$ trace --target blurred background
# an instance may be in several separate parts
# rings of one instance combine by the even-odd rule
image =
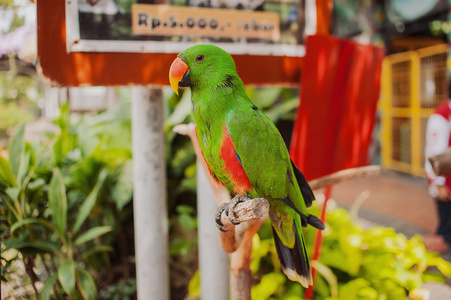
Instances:
[[[131,87],[58,87],[38,76],[36,4],[28,0],[3,0],[0,5],[0,153],[3,158],[0,185],[2,299],[136,299],[136,287],[134,250],[131,106]],[[426,282],[446,284],[447,264],[439,259],[451,260],[450,251],[438,254],[425,251],[421,236],[434,233],[438,223],[435,202],[429,195],[425,173],[425,140],[427,120],[437,106],[447,100],[449,74],[451,70],[449,43],[451,36],[449,0],[333,0],[328,33],[333,36],[382,48],[385,52],[382,68],[374,128],[368,153],[368,164],[380,165],[383,171],[379,175],[342,182],[335,186],[328,215],[331,231],[326,233],[322,261],[336,276],[341,298],[334,297],[327,275],[319,275],[315,299],[406,299],[408,293]],[[189,90],[175,96],[170,86],[162,86],[166,159],[171,299],[200,299],[197,250],[196,157],[189,138],[172,132],[174,125],[191,122]],[[252,299],[303,299],[300,286],[286,280],[277,262],[269,224],[265,223],[253,242],[252,264]],[[115,39],[129,34],[131,0],[79,0],[80,24],[94,34],[83,38],[94,39],[99,36]],[[289,146],[303,85],[246,86],[250,99],[277,125]],[[293,5],[299,8],[293,22],[285,24],[295,36],[293,43],[303,45],[308,34],[308,0],[283,1],[287,17]],[[211,1],[169,1],[179,5],[209,6]],[[64,271],[76,269],[77,284],[64,281]],[[262,9],[267,1],[254,1],[250,10]],[[306,232],[310,249],[313,243],[313,233]],[[90,11],[103,2],[106,10]],[[57,207],[62,196],[68,207]],[[64,211],[64,218],[54,217],[59,209]],[[377,273],[385,265],[389,266],[384,274]],[[365,252],[365,247],[373,247],[374,251]],[[355,264],[345,263],[352,257]]]

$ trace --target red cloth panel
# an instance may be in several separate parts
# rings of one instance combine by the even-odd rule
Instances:
[[[306,52],[301,80],[300,103],[296,116],[290,150],[290,155],[293,161],[304,174],[306,178],[310,180],[345,169],[362,166],[368,164],[368,151],[376,119],[376,111],[380,88],[380,79],[384,49],[370,45],[364,45],[348,40],[325,35],[308,36],[306,44]]]

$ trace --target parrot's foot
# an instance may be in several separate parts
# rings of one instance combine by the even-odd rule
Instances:
[[[221,204],[218,208],[216,214],[215,219],[217,228],[221,231],[223,232],[227,232],[228,230],[223,229],[224,225],[221,220],[222,213],[224,212],[225,214],[228,218],[230,223],[234,225],[238,225],[238,224],[242,223],[236,220],[240,217],[235,214],[235,209],[239,203],[245,202],[246,201],[251,200],[251,198],[245,195],[236,195],[230,202]]]
[[[235,209],[239,203],[241,203],[252,199],[248,196],[244,195],[236,195],[229,203],[228,207],[229,211],[228,211],[227,215],[230,221],[233,225],[237,225],[242,223],[236,220],[240,217],[235,214]]]
[[[221,218],[223,211],[228,217],[228,209],[229,203],[225,202],[226,203],[222,203],[218,208],[216,212],[215,219],[216,225],[219,230],[223,232],[227,232],[228,230],[223,229],[224,224],[221,222]]]

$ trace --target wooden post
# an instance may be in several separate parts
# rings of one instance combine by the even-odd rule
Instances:
[[[137,288],[138,300],[148,299],[163,300],[169,300],[168,238],[166,195],[166,178],[163,121],[163,106],[161,89],[157,88],[133,87],[132,96],[132,131],[134,195],[133,202],[134,208],[135,246]]]
[[[217,208],[214,192],[205,173],[202,169],[201,165],[198,160],[197,165],[197,183],[198,187],[197,194],[198,223],[199,253],[199,266],[201,289],[201,295],[202,299],[229,300],[228,291],[229,283],[228,279],[229,267],[229,259],[227,254],[222,249],[218,239],[214,218]]]

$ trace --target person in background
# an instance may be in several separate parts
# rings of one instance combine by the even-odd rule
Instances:
[[[427,158],[445,152],[451,145],[451,81],[448,84],[448,100],[438,105],[433,113],[428,120],[426,132],[426,140],[425,157],[426,159],[425,168],[429,186],[429,193],[435,199],[437,207],[439,220],[439,224],[436,235],[426,236],[423,239],[427,250],[438,252],[446,252],[451,246],[451,176],[436,176]]]

